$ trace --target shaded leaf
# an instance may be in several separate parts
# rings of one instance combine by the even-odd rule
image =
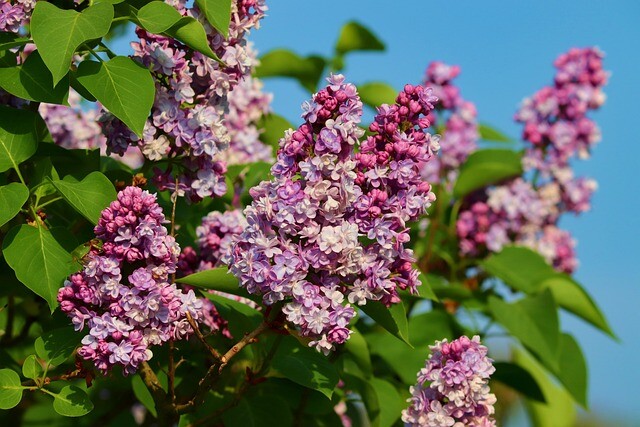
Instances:
[[[69,90],[69,82],[68,78],[62,78],[60,82],[54,87],[51,74],[44,63],[38,51],[33,51],[27,58],[23,64],[10,68],[0,68],[0,87],[6,91],[20,98],[38,102],[43,102],[57,104],[66,104]]]
[[[48,2],[37,2],[31,18],[30,29],[33,39],[44,62],[52,73],[54,86],[68,73],[73,54],[80,45],[92,39],[98,39],[106,35],[109,30],[114,15],[113,6],[107,3],[101,3],[88,7],[80,13],[73,10],[62,10]]]
[[[28,43],[31,40],[27,37],[21,37],[17,34],[8,32],[0,32],[0,51],[4,51],[10,49],[21,46]]]
[[[51,182],[69,204],[92,223],[97,224],[99,218],[102,210],[106,208],[110,203],[116,199],[116,192],[114,186],[106,176],[101,173],[96,171],[86,176],[83,180],[79,182],[72,180],[56,180]]]
[[[58,414],[69,417],[77,417],[82,416],[90,412],[94,406],[86,392],[77,386],[72,385],[63,387],[61,391],[57,394],[54,394],[53,408]]]
[[[511,150],[487,149],[476,151],[470,155],[462,166],[457,180],[454,187],[454,194],[459,197],[466,195],[475,190],[493,184],[497,183],[508,178],[521,175],[523,171],[521,161],[522,154]]]
[[[356,363],[358,367],[367,378],[371,377],[373,370],[371,362],[371,358],[367,342],[362,334],[354,327],[352,327],[353,332],[344,345],[344,350],[349,353],[349,354]]]
[[[134,375],[131,379],[131,383],[133,392],[135,396],[138,400],[151,414],[155,418],[157,418],[157,412],[153,398],[150,392],[139,375]]]
[[[46,125],[39,115],[29,111],[0,106],[0,172],[3,172],[11,168],[18,169],[18,165],[32,156],[37,150],[38,143],[46,133]]]
[[[270,114],[262,116],[259,125],[259,127],[262,131],[260,135],[260,140],[267,145],[272,146],[274,155],[276,153],[279,147],[279,140],[284,137],[285,131],[294,127],[286,118],[271,112]]]
[[[225,39],[228,38],[228,34],[231,17],[231,0],[195,0],[195,2],[198,7],[205,15],[208,21],[217,31],[223,35]]]
[[[29,189],[24,185],[20,183],[10,183],[10,184],[0,187],[0,226],[5,224],[16,216],[20,211],[22,207],[29,197]]]
[[[488,273],[500,279],[509,286],[526,293],[532,293],[536,291],[540,282],[551,275],[555,275],[556,271],[550,266],[540,254],[528,248],[513,246],[508,246],[503,248],[500,252],[491,255],[486,259],[481,262],[482,268]]]
[[[55,366],[62,364],[73,352],[80,343],[82,336],[71,327],[65,327],[51,330],[44,333],[36,339],[34,344],[37,356]]]
[[[268,427],[293,425],[293,417],[290,409],[286,401],[280,397],[275,395],[263,395],[255,396],[243,397],[237,405],[223,413],[223,418],[225,427]]]
[[[379,378],[372,378],[370,382],[380,402],[379,427],[391,427],[400,417],[402,411],[406,406],[406,402],[402,398],[395,387],[389,382]]]
[[[376,323],[384,328],[394,336],[411,346],[408,335],[408,326],[405,309],[403,303],[394,304],[387,308],[384,304],[376,301],[371,301],[364,305],[359,307],[363,312],[373,319]]]
[[[438,296],[434,292],[434,290],[428,278],[428,276],[423,273],[420,273],[418,278],[422,284],[418,289],[420,297],[435,301],[439,301]]]
[[[491,381],[498,381],[506,385],[519,392],[524,396],[530,399],[543,403],[545,403],[543,392],[533,376],[524,368],[516,364],[505,362],[494,362],[494,366],[496,370],[491,377]]]

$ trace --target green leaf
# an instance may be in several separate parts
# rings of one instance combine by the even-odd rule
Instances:
[[[246,304],[220,295],[207,292],[201,294],[212,301],[222,317],[229,322],[228,325],[229,330],[234,337],[240,337],[252,330],[256,328],[263,318],[260,312]],[[245,350],[252,347],[246,346]]]
[[[46,133],[46,125],[39,115],[30,111],[15,109],[3,106],[0,106],[0,173],[12,168],[18,170],[18,165],[32,156],[36,151],[39,142]]]
[[[4,51],[27,44],[31,40],[27,37],[20,37],[18,34],[6,32],[0,32],[0,51]]]
[[[402,410],[407,406],[395,387],[387,381],[377,378],[372,378],[370,382],[377,395],[380,404],[379,423],[379,427],[391,427],[400,417]]]
[[[262,116],[259,127],[263,131],[260,135],[260,140],[267,145],[272,146],[274,155],[276,153],[279,147],[279,140],[284,137],[285,131],[294,127],[286,118],[271,112],[270,114]]]
[[[480,123],[478,127],[478,131],[480,135],[480,139],[487,141],[506,142],[512,142],[513,140],[500,131],[491,126],[490,126],[485,123]]]
[[[363,103],[375,109],[377,107],[383,104],[393,105],[398,94],[398,93],[394,88],[387,84],[382,82],[370,82],[362,85],[358,85],[358,92]]]
[[[420,295],[420,297],[429,299],[430,300],[438,302],[439,300],[437,296],[434,292],[434,290],[428,278],[424,273],[420,273],[418,278],[422,284],[418,291]]]
[[[408,326],[405,309],[402,303],[393,304],[388,308],[382,303],[376,301],[372,301],[364,305],[359,307],[363,312],[373,319],[376,323],[384,328],[394,336],[403,341],[410,346],[408,331]]]
[[[72,385],[63,387],[59,393],[52,396],[54,397],[53,408],[58,414],[69,417],[80,417],[92,411],[94,406],[86,392],[77,386]]]
[[[73,352],[80,343],[82,336],[71,327],[65,327],[51,330],[44,333],[36,339],[34,346],[37,354],[40,358],[55,366],[62,364]]]
[[[31,290],[46,300],[52,312],[57,307],[57,296],[58,290],[67,276],[75,271],[76,267],[70,254],[58,243],[49,230],[46,230],[43,226],[35,227],[28,225],[20,225],[10,230],[3,243],[3,252],[6,262],[15,272],[18,279]]]
[[[180,278],[176,279],[176,282],[190,285],[205,289],[211,289],[242,296],[247,296],[247,292],[242,288],[240,288],[238,279],[232,274],[228,272],[228,268],[223,266],[224,267],[220,267],[202,271]]]
[[[266,53],[260,59],[260,64],[256,69],[255,73],[256,77],[288,77],[296,79],[302,86],[310,92],[315,92],[318,82],[324,70],[326,64],[324,59],[317,56],[301,57],[293,52],[285,49],[276,49]]]
[[[205,15],[208,21],[217,31],[223,35],[225,39],[228,38],[228,34],[231,17],[231,0],[195,0],[195,2],[198,7]]]
[[[137,18],[140,25],[149,32],[155,34],[159,34],[166,31],[182,19],[182,15],[173,7],[166,3],[159,1],[151,1],[140,9],[137,14]]]
[[[106,35],[109,30],[114,15],[113,6],[107,3],[102,3],[89,7],[80,13],[73,10],[62,10],[48,2],[37,2],[31,18],[30,30],[34,41],[47,67],[51,72],[53,77],[53,84],[57,85],[68,72],[73,55],[80,45],[92,39],[98,39]]]
[[[102,210],[106,208],[112,201],[116,199],[116,192],[114,186],[106,176],[101,173],[96,171],[88,175],[80,182],[69,180],[68,179],[52,181],[52,183],[69,204],[92,223],[97,224],[99,218]]]
[[[583,287],[569,276],[561,273],[557,273],[553,276],[542,280],[538,285],[539,289],[549,289],[553,295],[555,300],[561,307],[583,319],[604,332],[615,338],[615,334],[610,327],[605,317],[596,304]]]
[[[335,47],[336,52],[340,55],[353,51],[383,51],[385,47],[384,43],[378,39],[376,35],[366,27],[359,23],[354,21],[351,21],[344,25],[341,30],[338,40]]]
[[[264,427],[285,426],[294,425],[291,411],[286,401],[281,397],[274,395],[255,396],[243,397],[238,404],[223,413],[224,427]]]
[[[494,296],[489,297],[489,308],[494,318],[507,329],[507,331],[537,355],[544,364],[554,372],[558,371],[558,357],[560,349],[560,336],[556,305],[551,292],[547,290],[537,295],[524,298],[514,303],[506,303],[501,299]]]
[[[522,154],[511,150],[491,149],[479,150],[471,154],[461,168],[459,176],[454,187],[454,193],[458,198],[466,195],[473,191],[509,178],[521,175],[523,171],[521,161]]]
[[[43,373],[43,368],[39,361],[35,355],[29,355],[25,360],[23,364],[22,369],[23,376],[27,378],[34,379],[39,378]]]
[[[130,58],[119,56],[107,62],[83,61],[78,68],[76,76],[78,81],[113,114],[121,120],[133,131],[140,137],[154,101],[155,91],[154,81],[149,71],[138,64]]]
[[[557,376],[560,381],[574,398],[574,399],[586,409],[588,405],[587,400],[588,379],[587,376],[588,371],[585,359],[580,347],[573,337],[570,334],[564,333],[561,336],[561,345],[559,363],[559,370]]]
[[[482,268],[488,273],[498,278],[508,285],[518,290],[528,293],[532,293],[536,291],[540,282],[551,275],[557,274],[555,270],[550,266],[540,254],[528,248],[513,246],[506,246],[499,253],[493,254],[483,261],[481,263]]]
[[[155,404],[153,397],[148,389],[139,375],[134,375],[131,379],[132,389],[135,396],[138,400],[151,414],[155,418],[157,418],[157,412]]]
[[[22,398],[22,393],[24,388],[21,384],[19,375],[14,371],[10,369],[0,369],[0,409],[5,410],[10,409],[18,405]]]
[[[54,87],[51,74],[42,60],[38,51],[34,51],[27,58],[24,64],[9,68],[0,68],[0,87],[6,91],[20,98],[38,102],[43,102],[57,104],[66,104],[69,90],[69,82],[68,78],[64,78]]]
[[[28,200],[29,194],[29,189],[24,185],[20,183],[11,183],[7,185],[0,187],[0,226],[2,226],[15,217],[20,211],[25,202]]]
[[[546,427],[550,426],[565,427],[575,426],[576,418],[576,408],[570,395],[563,389],[556,385],[541,366],[530,356],[524,351],[519,349],[515,349],[514,354],[514,362],[526,369],[533,377],[541,389],[546,403],[545,404],[527,399],[527,408],[530,414],[535,427]]]
[[[320,392],[330,399],[337,384],[338,380],[338,374],[334,367],[329,362],[325,356],[312,349],[301,347],[295,339],[291,337],[285,337],[282,341],[272,361],[272,369],[288,379],[303,386]]]
[[[362,334],[353,326],[353,332],[344,345],[344,350],[348,352],[364,375],[364,376],[368,378],[372,376],[373,370],[368,345]]]
[[[527,370],[520,366],[509,362],[494,362],[494,366],[496,370],[492,375],[491,380],[500,382],[519,392],[524,396],[530,399],[543,403],[545,403],[543,392],[533,376]]]

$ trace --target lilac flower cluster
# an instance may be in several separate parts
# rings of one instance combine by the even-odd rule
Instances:
[[[526,181],[521,178],[474,195],[472,200],[464,205],[458,218],[457,227],[461,254],[469,256],[482,256],[488,252],[499,251],[505,244],[517,244],[530,247],[538,251],[559,271],[570,273],[578,266],[575,256],[575,243],[569,233],[558,228],[557,224],[562,214],[570,212],[576,214],[590,210],[590,199],[597,186],[595,181],[582,177],[575,178],[569,162],[574,156],[585,157],[599,138],[599,132],[594,122],[585,116],[587,112],[602,105],[605,99],[602,89],[609,75],[602,69],[602,53],[594,48],[574,49],[556,59],[557,72],[554,86],[545,87],[531,98],[525,100],[515,119],[525,125],[523,137],[528,144],[522,164],[530,173],[532,180]]]
[[[225,117],[225,123],[230,137],[229,148],[222,153],[222,158],[228,165],[253,163],[261,161],[272,163],[273,159],[272,148],[260,141],[260,131],[258,127],[259,120],[271,111],[272,94],[263,92],[263,83],[255,77],[247,76],[228,94],[229,110]]]
[[[399,95],[394,105],[382,105],[370,128],[372,135],[359,144],[364,131],[358,125],[362,115],[362,105],[355,86],[345,83],[343,75],[332,75],[327,86],[303,104],[305,123],[296,130],[289,130],[281,140],[276,162],[271,171],[273,178],[250,190],[254,202],[245,209],[248,225],[233,247],[227,264],[249,293],[262,295],[267,306],[284,300],[283,312],[289,321],[300,328],[301,334],[312,339],[310,345],[326,353],[349,338],[348,324],[356,313],[351,304],[363,305],[369,300],[378,300],[387,305],[399,302],[398,289],[408,289],[414,292],[419,284],[412,251],[403,245],[409,241],[407,222],[418,218],[435,199],[429,184],[420,178],[419,163],[428,161],[437,149],[437,140],[424,131],[430,124],[426,118],[436,100],[429,88],[407,85]]]
[[[431,354],[427,360],[426,365],[418,374],[417,384],[409,389],[412,397],[407,400],[411,405],[402,412],[402,420],[406,426],[427,427],[445,427],[456,426],[491,427],[496,425],[492,416],[496,399],[495,395],[490,393],[488,379],[496,371],[487,355],[487,348],[481,344],[478,335],[471,338],[463,336],[449,343],[445,340],[437,341],[434,346],[430,346]]]
[[[7,32],[18,33],[29,21],[33,10],[35,6],[36,0],[0,0],[0,32]]]
[[[192,331],[186,317],[187,311],[196,320],[201,318],[202,304],[192,291],[184,293],[169,283],[169,275],[175,273],[180,248],[164,226],[165,218],[155,196],[137,187],[128,187],[119,193],[116,201],[103,211],[95,230],[96,235],[102,242],[102,250],[93,249],[86,257],[83,270],[70,276],[58,293],[61,310],[71,318],[76,330],[83,330],[87,325],[89,332],[83,339],[78,354],[86,360],[92,361],[100,372],[107,373],[114,365],[121,365],[125,374],[133,374],[142,362],[149,360],[153,356],[150,347],[171,340],[179,340],[189,335]]]
[[[477,142],[479,138],[476,109],[474,104],[462,98],[458,87],[453,84],[452,80],[460,74],[460,67],[448,65],[434,60],[427,68],[423,84],[433,88],[434,95],[438,97],[434,110],[429,117],[438,132],[442,133],[440,140],[441,149],[440,156],[424,165],[422,171],[424,178],[431,182],[439,182],[444,181],[451,185],[455,181],[460,166],[472,152],[477,149]]]
[[[135,31],[140,40],[132,44],[135,59],[151,70],[156,82],[156,98],[141,139],[136,136],[119,120],[106,112],[102,119],[109,152],[121,154],[131,145],[139,147],[146,158],[152,161],[180,158],[180,162],[169,162],[164,169],[156,168],[154,180],[159,189],[173,191],[194,201],[215,195],[220,196],[226,192],[225,178],[226,166],[220,155],[229,145],[231,136],[222,118],[226,111],[228,94],[244,77],[249,75],[255,63],[255,56],[244,37],[251,28],[258,27],[266,9],[263,0],[237,0],[232,3],[232,17],[227,40],[205,21],[197,6],[187,7],[185,0],[167,1],[185,16],[191,16],[203,22],[211,49],[223,60],[224,65],[198,52],[193,52],[174,39],[148,33],[139,28]]]

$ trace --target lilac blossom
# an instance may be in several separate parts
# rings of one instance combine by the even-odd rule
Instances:
[[[19,33],[21,29],[30,21],[31,14],[35,6],[36,0],[0,0],[0,32],[6,32]]]
[[[430,347],[431,353],[424,368],[417,375],[417,384],[410,387],[411,398],[407,400],[411,405],[402,412],[402,420],[406,426],[426,427],[461,426],[486,427],[495,426],[495,421],[492,417],[496,398],[490,391],[488,383],[490,376],[496,371],[487,355],[487,348],[481,344],[478,335],[471,338],[463,336],[450,343],[446,340],[438,341]]]
[[[349,324],[355,315],[353,304],[364,305],[369,300],[381,301],[387,306],[400,301],[397,290],[406,289],[415,292],[419,284],[412,251],[404,246],[409,239],[407,222],[417,219],[435,199],[429,184],[419,176],[419,163],[430,160],[437,149],[437,139],[424,131],[430,124],[426,118],[436,100],[429,88],[407,85],[398,96],[395,105],[382,105],[369,129],[372,135],[360,143],[363,132],[359,125],[363,107],[354,85],[345,83],[343,75],[332,75],[327,86],[303,104],[303,124],[296,130],[288,130],[281,140],[276,162],[271,171],[273,178],[249,190],[254,200],[244,211],[248,226],[238,238],[226,263],[249,293],[261,295],[266,305],[284,301],[282,310],[288,321],[299,327],[301,335],[311,338],[310,345],[326,353],[349,338]]]

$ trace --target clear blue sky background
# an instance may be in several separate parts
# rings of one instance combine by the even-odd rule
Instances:
[[[562,317],[562,328],[574,333],[585,350],[590,370],[590,402],[595,411],[640,419],[640,401],[638,397],[640,341],[640,268],[640,227],[637,222],[640,206],[637,193],[640,151],[635,127],[639,122],[636,102],[640,99],[640,1],[538,1],[534,2],[478,1],[328,1],[268,0],[270,10],[260,29],[250,37],[262,53],[274,48],[285,47],[302,54],[318,53],[330,56],[340,27],[348,20],[355,19],[371,27],[388,46],[384,53],[357,53],[349,56],[344,74],[354,83],[378,80],[386,81],[400,89],[404,83],[419,83],[428,62],[438,60],[461,65],[462,73],[457,81],[464,97],[477,105],[480,120],[488,122],[512,136],[518,136],[521,129],[511,120],[519,102],[542,86],[551,82],[554,71],[552,63],[556,56],[571,47],[596,45],[606,52],[605,67],[612,71],[605,106],[594,115],[602,130],[603,138],[590,159],[577,165],[578,173],[596,178],[600,186],[594,200],[592,211],[562,224],[577,237],[580,264],[577,277],[594,297],[608,317],[622,343],[617,343],[569,316]],[[308,96],[294,81],[268,79],[265,88],[275,94],[273,109],[298,124],[300,105]]]

